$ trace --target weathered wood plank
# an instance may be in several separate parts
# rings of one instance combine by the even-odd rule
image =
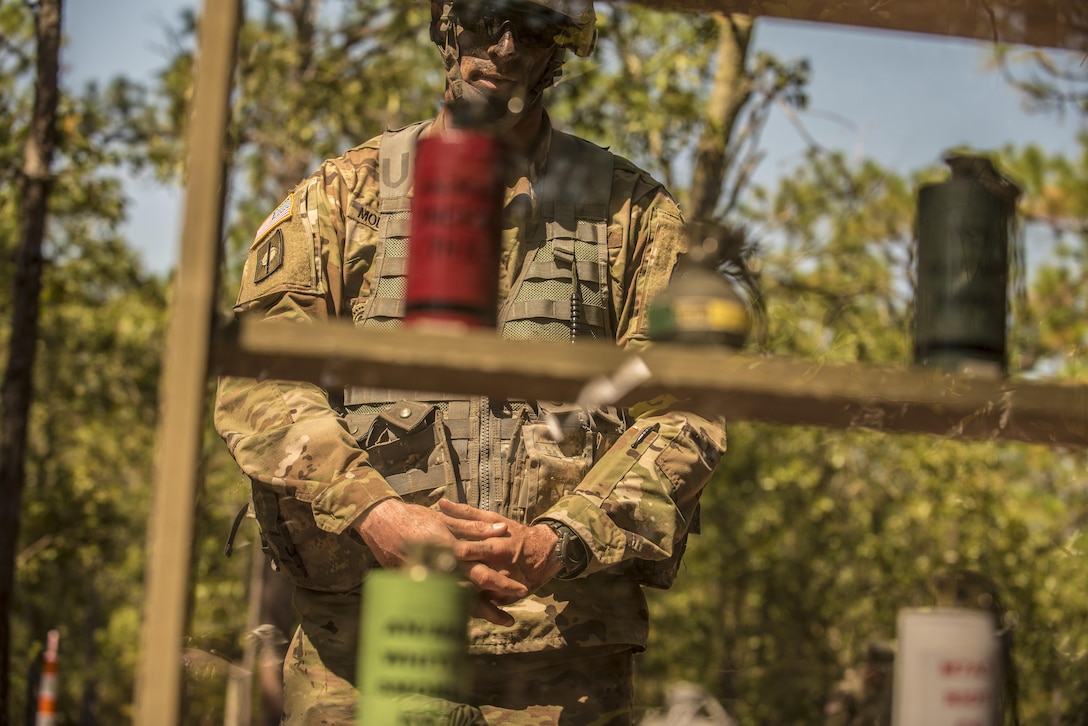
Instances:
[[[195,501],[201,457],[204,413],[217,286],[224,205],[226,137],[232,76],[242,0],[205,0],[201,23],[199,62],[189,143],[188,179],[178,276],[163,365],[154,486],[148,541],[143,618],[135,698],[134,723],[138,726],[162,726],[177,723],[180,714],[181,652],[187,609]]]
[[[659,345],[640,354],[652,376],[622,400],[626,403],[666,393],[687,400],[690,410],[734,419],[841,428],[855,427],[976,439],[1002,439],[1075,446],[1088,445],[1088,387],[1014,380],[970,378],[927,369],[839,365],[738,355],[722,349]],[[503,340],[486,331],[372,331],[362,333],[345,322],[317,327],[243,320],[219,334],[213,360],[214,373],[308,380],[330,389],[352,385],[480,393],[498,397],[575,401],[588,381],[611,376],[634,356],[607,344],[581,343],[575,345]]]
[[[922,33],[1000,42],[1004,44],[1020,44],[1082,51],[1088,47],[1088,5],[1081,0],[962,0],[954,2],[943,0],[815,0],[676,0],[666,3],[649,0],[629,0],[653,8],[681,12],[724,12],[879,29]]]

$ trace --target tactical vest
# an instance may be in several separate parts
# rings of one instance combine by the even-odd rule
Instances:
[[[595,460],[612,446],[627,425],[625,414],[613,408],[587,411],[570,404],[498,400],[489,397],[351,387],[344,392],[344,417],[352,434],[369,456],[371,464],[405,500],[429,506],[443,496],[528,523],[579,483]],[[537,214],[527,234],[525,259],[499,312],[497,327],[503,338],[565,341],[614,339],[610,311],[607,223],[613,171],[612,153],[575,137],[553,130],[547,171],[536,184]],[[363,329],[399,326],[403,315],[412,182],[416,143],[429,121],[384,134],[379,151],[380,217],[375,256],[369,271],[371,296],[353,311],[354,323]],[[551,413],[564,435],[555,441],[544,418]]]

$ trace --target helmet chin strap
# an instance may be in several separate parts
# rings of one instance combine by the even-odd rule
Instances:
[[[463,81],[460,70],[460,50],[457,41],[457,26],[451,14],[452,8],[452,2],[443,2],[441,15],[437,22],[437,27],[432,27],[432,39],[438,47],[442,56],[447,76],[447,83],[455,100],[458,100],[463,97]]]

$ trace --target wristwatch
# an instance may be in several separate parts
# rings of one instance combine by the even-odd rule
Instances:
[[[552,520],[543,520],[543,523],[550,527],[556,532],[558,539],[555,552],[562,569],[557,576],[558,579],[567,580],[575,578],[587,567],[589,559],[585,545],[569,526],[558,521]]]

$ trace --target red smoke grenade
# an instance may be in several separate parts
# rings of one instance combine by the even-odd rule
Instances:
[[[501,219],[504,190],[500,144],[491,134],[471,129],[448,129],[419,141],[415,168],[405,302],[407,323],[436,322],[459,324],[472,327],[494,327],[496,322],[498,267],[501,244]]]

